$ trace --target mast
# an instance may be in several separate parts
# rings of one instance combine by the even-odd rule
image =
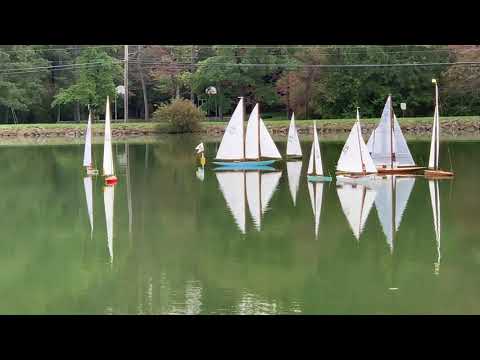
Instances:
[[[313,125],[314,131],[313,148],[313,166],[312,173],[315,175],[317,175],[316,168],[316,144],[315,139],[316,127],[316,123],[314,120],[314,127]],[[314,187],[314,202],[316,198],[315,195],[315,185]]]
[[[258,115],[257,124],[258,142],[258,158],[256,158],[260,161],[261,156],[260,139],[260,115],[259,106],[257,103],[258,107]]]
[[[244,99],[242,95],[241,97],[239,97],[242,102],[242,118],[243,136],[243,155],[242,160],[245,160],[246,146],[246,140],[245,142],[246,137],[245,120],[245,104],[243,100]]]
[[[395,222],[396,214],[395,215],[396,209],[396,179],[394,175],[392,175],[391,181],[392,201],[392,253],[395,242],[395,234],[396,226]]]
[[[438,98],[438,85],[436,81],[435,82],[435,91],[436,95],[435,100],[435,124],[434,122],[435,130],[435,138],[434,159],[434,166],[435,170],[438,170],[438,153],[439,131],[439,119]]]
[[[393,117],[393,109],[391,97],[391,94],[389,94],[390,100],[390,123],[391,127],[390,136],[390,147],[391,157],[390,155],[391,161],[391,169],[393,169],[394,155],[395,157],[393,150],[393,132],[394,128]]]
[[[357,115],[358,129],[357,134],[360,156],[362,166],[362,170],[365,175],[366,171],[365,165],[363,159],[361,148],[360,137],[360,132],[361,130],[360,125],[359,108],[358,106],[357,109]]]

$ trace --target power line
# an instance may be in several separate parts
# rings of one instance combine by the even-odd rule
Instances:
[[[120,45],[109,45],[87,46],[83,46],[79,45],[82,47],[77,47],[55,48],[45,48],[41,49],[37,48],[19,49],[4,49],[0,48],[0,52],[10,53],[23,52],[30,52],[28,51],[35,52],[55,51],[76,50],[88,49],[97,48],[112,48],[122,46]]]

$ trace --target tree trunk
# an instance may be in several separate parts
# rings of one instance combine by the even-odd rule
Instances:
[[[175,83],[175,95],[176,93],[175,97],[176,99],[180,99],[180,88],[179,83],[177,80]]]
[[[77,101],[75,104],[74,119],[76,122],[80,122],[81,119],[79,118],[81,117],[80,114],[80,103]]]
[[[221,99],[220,94],[221,94],[221,90],[219,85],[217,85],[217,95],[215,96],[218,96],[219,108],[220,121],[223,121],[223,108]]]
[[[141,48],[141,45],[138,45],[137,48],[138,49],[137,56],[137,65],[140,77],[141,84],[142,88],[143,97],[144,109],[144,117],[145,121],[149,121],[149,116],[148,101],[147,90],[144,77],[143,70],[141,63],[142,58],[143,56],[143,52]]]

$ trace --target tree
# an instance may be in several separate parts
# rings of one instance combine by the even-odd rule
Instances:
[[[66,88],[61,89],[52,103],[52,107],[61,104],[67,104],[77,102],[85,106],[89,105],[94,115],[99,109],[103,109],[107,95],[112,98],[115,94],[115,86],[116,82],[120,81],[122,74],[122,68],[116,59],[108,55],[106,51],[96,48],[87,48],[81,50],[81,55],[77,58],[76,63],[79,69],[78,81]]]

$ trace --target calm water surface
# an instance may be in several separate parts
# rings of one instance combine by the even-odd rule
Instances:
[[[283,162],[276,166],[280,172],[218,175],[209,162],[203,175],[197,172],[192,150],[200,139],[179,136],[162,138],[152,144],[113,144],[119,181],[112,194],[105,195],[101,178],[94,178],[92,185],[92,225],[88,213],[88,196],[81,167],[83,145],[10,146],[0,148],[3,167],[0,183],[2,195],[0,223],[2,231],[0,246],[0,313],[9,314],[439,314],[480,313],[480,193],[479,186],[480,142],[455,142],[441,143],[443,168],[450,168],[450,156],[457,175],[455,180],[438,182],[439,201],[433,201],[433,207],[440,209],[440,224],[434,220],[429,184],[424,178],[384,180],[366,188],[362,184],[337,186],[336,181],[312,190],[312,201],[305,174],[307,162],[305,158],[296,190],[295,165],[289,167]],[[325,169],[333,170],[343,143],[324,141],[321,145]],[[412,142],[410,146],[415,159],[422,164],[426,163],[429,146],[428,142]],[[105,204],[114,197],[112,236],[108,242]],[[207,159],[214,157],[218,143],[206,143]],[[99,167],[102,159],[102,145],[94,145],[94,155]],[[310,141],[302,142],[303,151],[309,153]],[[285,152],[285,143],[278,143],[281,153]]]

